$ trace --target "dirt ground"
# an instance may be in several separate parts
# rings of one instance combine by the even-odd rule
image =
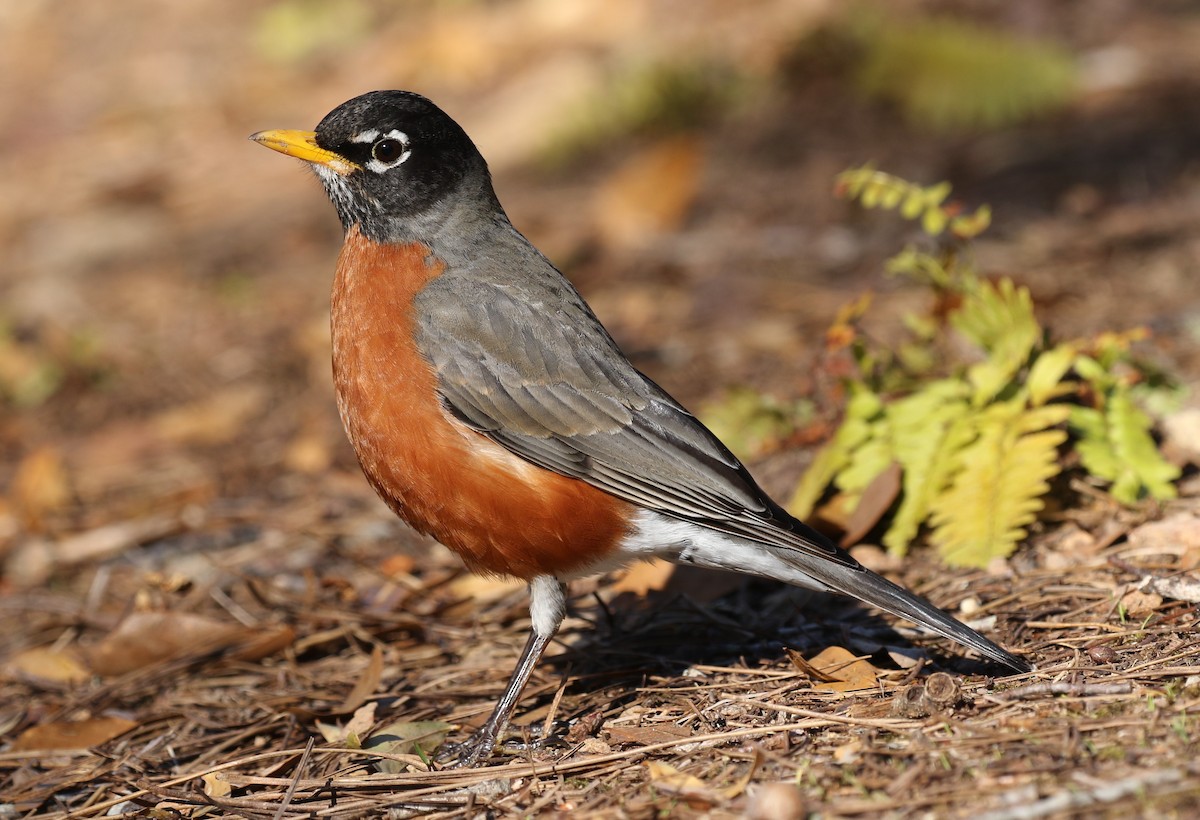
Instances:
[[[689,406],[702,409],[739,384],[788,400],[813,397],[830,423],[815,370],[823,332],[839,306],[871,288],[885,336],[924,295],[881,275],[881,262],[914,234],[896,217],[861,212],[830,194],[838,171],[867,162],[923,184],[949,179],[964,202],[992,204],[996,222],[975,249],[980,267],[1030,285],[1042,319],[1062,339],[1142,325],[1153,331],[1141,354],[1188,387],[1200,381],[1200,7],[1180,0],[983,4],[908,1],[890,6],[899,21],[937,13],[1060,45],[1079,72],[1078,88],[1056,109],[1001,127],[932,131],[854,86],[852,52],[835,36],[846,7],[821,0],[611,0],[421,3],[198,0],[174,4],[127,0],[119,6],[28,1],[0,9],[0,566],[0,817],[448,817],[562,815],[586,817],[1191,817],[1200,811],[1200,480],[1188,428],[1168,439],[1185,470],[1178,501],[1123,510],[1091,483],[1065,482],[1051,513],[1010,560],[983,571],[947,570],[923,547],[899,562],[864,544],[857,555],[1038,664],[1033,674],[1005,678],[944,642],[849,602],[742,578],[648,570],[572,584],[572,612],[518,707],[512,741],[485,768],[443,771],[395,735],[460,737],[485,718],[516,660],[530,622],[521,586],[465,574],[453,554],[406,531],[366,486],[338,424],[328,372],[328,289],[341,229],[312,175],[244,139],[261,128],[308,128],[339,102],[371,88],[406,87],[432,96],[480,143],[512,220],[575,281],[635,364]],[[751,454],[751,469],[778,498],[790,494],[820,437]],[[682,113],[647,122],[631,93],[663,66],[674,67]]]

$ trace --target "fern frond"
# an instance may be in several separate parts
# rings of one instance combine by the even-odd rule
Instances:
[[[1049,43],[1019,39],[1010,35],[947,19],[926,19],[905,23],[891,22],[862,31],[866,56],[857,79],[865,92],[897,102],[912,122],[939,130],[976,126],[994,127],[1017,121],[1065,103],[1075,88],[1075,69],[1072,59],[1059,47]]]
[[[838,175],[835,187],[836,195],[859,201],[864,207],[898,211],[906,219],[920,221],[922,228],[928,235],[936,237],[948,229],[956,236],[964,239],[976,236],[990,225],[990,208],[984,205],[971,214],[962,214],[956,205],[943,205],[952,188],[946,181],[925,188],[898,177],[878,171],[868,165],[860,168],[847,170]]]
[[[969,420],[966,385],[956,380],[942,380],[913,395],[898,401],[889,408],[894,456],[903,469],[901,502],[882,542],[891,554],[903,555],[929,513],[932,502],[944,490],[959,467],[958,453],[975,434]]]
[[[809,517],[825,490],[848,465],[857,449],[871,439],[883,405],[881,399],[869,390],[860,388],[854,390],[848,403],[844,420],[833,437],[818,453],[798,484],[787,506],[790,513],[801,519]]]
[[[1025,411],[1022,400],[990,405],[979,417],[978,437],[959,453],[961,467],[949,489],[934,502],[931,509],[932,541],[948,564],[983,567],[993,559],[1010,555],[1044,505],[1042,497],[1049,489],[1049,480],[1060,471],[1057,448],[1066,438],[1065,430],[1045,428],[1064,420],[1070,409],[1058,404]]]
[[[1104,409],[1076,407],[1071,410],[1070,426],[1079,437],[1076,447],[1085,468],[1094,476],[1111,482],[1110,494],[1121,503],[1132,504],[1147,494],[1161,501],[1176,497],[1176,490],[1172,483],[1181,476],[1179,468],[1166,461],[1158,450],[1150,431],[1152,424],[1151,419],[1136,406],[1128,387],[1118,385],[1108,394]]]
[[[977,407],[996,397],[1014,378],[1028,360],[1042,333],[1033,311],[1032,300],[1027,288],[1015,285],[1011,279],[1003,278],[995,282],[982,281],[975,291],[967,295],[959,309],[949,316],[951,325],[985,351],[988,358],[969,367],[966,376],[974,388],[973,400]]]

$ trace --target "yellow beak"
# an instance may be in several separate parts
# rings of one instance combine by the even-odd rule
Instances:
[[[315,132],[292,130],[268,130],[253,134],[248,138],[276,151],[312,163],[326,167],[340,175],[347,175],[357,170],[362,170],[360,166],[339,155],[318,146],[315,141]]]

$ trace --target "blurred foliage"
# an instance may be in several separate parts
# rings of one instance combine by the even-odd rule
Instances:
[[[733,388],[718,399],[706,403],[701,409],[701,416],[705,424],[740,458],[747,460],[762,455],[795,433],[798,427],[815,417],[812,401],[784,402],[746,388]]]
[[[543,151],[543,161],[549,166],[561,166],[617,140],[632,136],[661,136],[696,130],[734,102],[748,81],[731,66],[707,61],[682,60],[678,62],[651,62],[627,68],[606,85],[602,94],[584,100],[572,111],[563,111],[561,128],[549,138]]]
[[[1066,49],[1048,41],[1031,39],[951,18],[889,14],[882,6],[862,5],[828,27],[809,34],[793,54],[793,73],[802,77],[834,74],[845,78],[860,94],[894,103],[914,126],[934,131],[1000,127],[1057,109],[1069,102],[1077,86],[1077,68]]]
[[[277,0],[261,14],[255,33],[255,45],[261,54],[271,60],[283,63],[298,63],[320,52],[332,50],[358,42],[368,33],[372,20],[371,11],[362,0]]]
[[[1147,370],[1132,357],[1131,346],[1146,332],[1105,333],[1095,339],[1053,344],[1037,319],[1029,290],[1007,278],[983,279],[961,253],[961,242],[986,228],[986,209],[967,216],[945,203],[950,188],[943,183],[926,189],[868,168],[847,171],[838,178],[837,191],[871,206],[891,208],[919,221],[931,237],[949,232],[959,238],[932,253],[909,247],[889,261],[887,270],[930,288],[934,297],[931,312],[904,317],[911,340],[895,349],[870,343],[859,327],[870,301],[860,298],[839,313],[826,339],[831,353],[848,353],[853,367],[845,381],[849,398],[843,423],[798,486],[789,508],[796,516],[808,517],[831,484],[837,490],[840,509],[853,510],[876,479],[899,464],[903,483],[883,543],[893,553],[902,554],[924,524],[929,526],[931,540],[948,563],[981,567],[1012,552],[1044,506],[1051,480],[1063,469],[1062,447],[1072,450],[1093,479],[1110,483],[1113,496],[1122,503],[1173,497],[1179,470],[1164,460],[1151,435],[1151,419],[1134,404],[1134,387],[1148,388]],[[970,349],[970,361],[954,361],[964,341]]]
[[[59,328],[45,327],[20,330],[14,325],[0,316],[0,406],[19,408],[39,407],[59,392],[74,373],[89,378],[99,377],[102,373],[95,339],[84,331],[68,332]]]

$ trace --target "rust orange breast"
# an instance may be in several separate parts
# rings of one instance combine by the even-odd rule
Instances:
[[[422,244],[388,245],[369,241],[353,228],[348,233],[338,263],[332,294],[332,331],[334,380],[341,419],[367,478],[392,509],[416,530],[429,534],[459,554],[471,569],[528,578],[543,574],[567,574],[604,559],[617,548],[634,510],[630,505],[583,482],[533,466],[447,414],[438,400],[436,373],[417,348],[413,297],[445,268]]]

